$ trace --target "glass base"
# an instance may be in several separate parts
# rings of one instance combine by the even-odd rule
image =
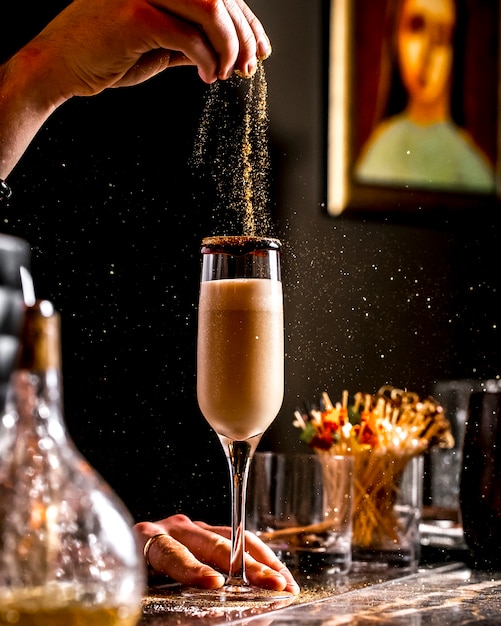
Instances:
[[[292,593],[285,591],[270,590],[250,585],[233,585],[229,584],[217,589],[203,589],[191,587],[184,588],[181,593],[183,597],[207,602],[244,603],[254,603],[258,602],[268,604],[270,608],[277,608],[288,605],[295,597]]]

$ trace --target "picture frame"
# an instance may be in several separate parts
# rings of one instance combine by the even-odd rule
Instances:
[[[383,133],[390,125],[390,113],[385,117],[383,112],[390,99],[391,83],[396,70],[391,67],[391,51],[406,49],[396,44],[396,24],[403,24],[396,18],[400,3],[408,0],[331,0],[329,47],[327,127],[327,212],[335,216],[347,211],[425,211],[439,209],[455,209],[500,208],[501,190],[501,0],[458,0],[449,0],[455,7],[453,31],[449,43],[453,61],[450,72],[450,123],[444,124],[451,140],[450,153],[444,152],[449,142],[437,137],[429,142],[428,157],[419,159],[415,143],[397,142],[396,163],[391,156],[392,137]],[[464,155],[455,142],[454,135],[468,144],[469,153]],[[413,140],[421,142],[429,133],[420,128]],[[452,115],[454,109],[461,109],[461,122],[456,122]],[[415,19],[411,26],[414,31],[427,27]],[[460,180],[446,178],[449,173],[462,171]],[[417,166],[421,161],[431,169],[420,174]],[[454,82],[454,71],[462,78]],[[370,170],[369,163],[377,166]],[[487,174],[480,169],[485,165]]]

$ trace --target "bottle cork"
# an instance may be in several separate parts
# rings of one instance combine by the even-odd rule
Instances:
[[[60,316],[55,310],[51,302],[44,300],[39,300],[33,305],[25,309],[23,321],[21,326],[19,355],[17,369],[40,371],[51,369],[61,369],[60,322]]]

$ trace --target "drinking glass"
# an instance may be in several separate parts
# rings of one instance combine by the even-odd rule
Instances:
[[[345,574],[350,570],[352,555],[352,510],[354,471],[354,457],[350,455],[335,455],[326,451],[321,453],[290,453],[256,452],[250,469],[247,524],[277,555],[293,571],[310,574]]]
[[[202,269],[199,308],[197,360],[197,395],[200,408],[205,418],[217,434],[228,459],[231,476],[232,526],[229,572],[224,587],[218,592],[210,592],[223,600],[236,598],[250,600],[266,599],[278,594],[251,586],[246,577],[244,562],[245,504],[249,464],[263,433],[274,420],[282,404],[284,389],[284,339],[283,302],[280,266],[280,242],[274,238],[242,236],[207,237],[202,243]]]

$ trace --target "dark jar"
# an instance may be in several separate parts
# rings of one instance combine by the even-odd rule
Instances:
[[[471,566],[478,569],[501,570],[501,396],[501,392],[473,392],[470,397],[463,450],[463,463],[460,480],[460,503],[464,535],[470,554]]]

